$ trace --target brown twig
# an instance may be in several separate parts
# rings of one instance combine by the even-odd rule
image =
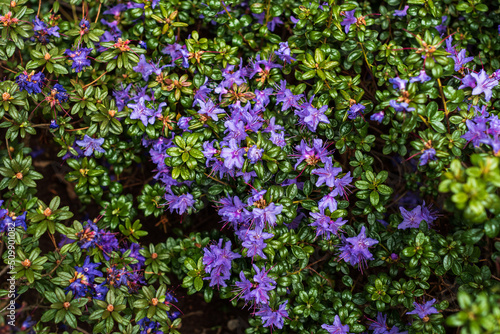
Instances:
[[[89,86],[96,82],[97,81],[103,76],[109,72],[106,71],[102,74],[96,79],[90,83],[85,85],[86,86],[81,87],[84,89]]]
[[[95,21],[96,24],[98,21],[98,20],[100,13],[102,3],[99,1],[99,5],[97,15]]]

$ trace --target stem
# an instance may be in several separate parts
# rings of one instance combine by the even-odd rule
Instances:
[[[10,152],[10,148],[8,143],[8,139],[6,135],[5,139],[6,143],[6,147],[10,160],[12,160],[12,157]]]
[[[232,18],[232,17],[226,6],[224,2],[222,1],[221,3],[225,11],[229,17],[231,20]]]
[[[96,79],[90,83],[85,85],[86,86],[81,87],[84,89],[89,86],[96,82],[97,81],[103,76],[109,72],[106,71],[102,74]]]
[[[446,118],[447,122],[447,125],[448,133],[450,133],[450,128],[448,116],[449,112],[447,108],[447,103],[443,92],[442,85],[439,78],[437,78],[438,86],[439,84],[439,89],[443,104]]]
[[[95,21],[96,24],[98,21],[98,20],[100,13],[102,3],[99,1],[99,4],[98,11]]]

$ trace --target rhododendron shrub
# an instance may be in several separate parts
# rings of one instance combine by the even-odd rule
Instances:
[[[196,323],[193,316],[184,320],[178,297],[197,294],[208,303],[217,297],[248,314],[246,333],[444,333],[458,326],[462,333],[500,333],[500,122],[499,118],[500,20],[498,1],[360,1],[236,0],[203,2],[198,0],[90,0],[54,1],[14,0],[0,2],[1,140],[0,145],[0,231],[2,239],[2,331],[29,333],[184,333]]]

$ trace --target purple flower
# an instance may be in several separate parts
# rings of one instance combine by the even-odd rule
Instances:
[[[407,211],[405,208],[401,207],[399,208],[402,216],[403,216],[403,222],[398,225],[398,229],[419,228],[419,225],[423,218],[422,219],[421,210],[421,206],[417,206],[411,211]]]
[[[284,318],[288,318],[288,313],[286,309],[287,304],[289,300],[287,300],[279,306],[278,310],[273,310],[266,304],[262,305],[258,312],[254,314],[262,318],[262,322],[264,327],[268,327],[275,328],[282,329],[284,324]]]
[[[331,160],[326,160],[323,168],[318,168],[311,172],[311,174],[318,175],[319,177],[315,185],[319,187],[325,184],[329,187],[334,187],[334,183],[335,177],[336,176],[342,171],[342,169],[338,167],[333,167]]]
[[[263,252],[263,249],[268,245],[263,241],[273,237],[274,235],[270,233],[263,232],[263,226],[256,226],[255,230],[242,231],[242,235],[244,232],[242,246],[248,249],[246,257],[253,257],[257,255],[264,259],[268,259]]]
[[[345,26],[345,32],[346,34],[349,33],[350,27],[350,25],[355,24],[357,21],[356,17],[354,17],[355,9],[352,9],[354,10],[344,12],[345,17],[341,23],[342,26]]]
[[[415,110],[415,108],[411,107],[409,107],[409,104],[405,102],[402,102],[398,104],[395,100],[390,100],[390,106],[394,108],[395,110],[395,111],[399,112],[403,111],[410,112]]]
[[[205,266],[205,271],[212,276],[204,278],[206,280],[211,279],[210,286],[220,286],[227,287],[225,281],[230,278],[231,265],[231,261],[242,256],[231,251],[231,241],[227,241],[224,247],[222,247],[223,243],[223,239],[219,239],[218,245],[211,245],[208,247],[204,248],[204,256],[202,261]]]
[[[336,192],[332,191],[327,195],[322,198],[318,203],[318,207],[320,211],[324,211],[327,207],[329,209],[332,214],[336,209],[337,211],[337,202],[335,198],[337,194]]]
[[[215,121],[218,121],[218,117],[217,114],[225,113],[226,112],[222,109],[218,108],[217,107],[211,99],[208,99],[207,102],[201,101],[203,100],[198,100],[196,103],[200,106],[200,110],[197,112],[200,114],[206,115],[211,118]]]
[[[427,225],[431,225],[437,217],[434,211],[427,207],[424,200],[423,205],[419,205],[412,210],[413,211],[408,211],[402,207],[399,208],[401,213],[403,217],[403,223],[399,224],[398,229],[418,228],[422,220],[424,220],[429,224]]]
[[[247,156],[251,163],[253,163],[253,164],[260,160],[261,160],[264,150],[265,149],[259,148],[258,149],[256,145],[253,146],[251,146],[247,153]]]
[[[345,239],[343,236],[343,245],[338,249],[341,251],[340,258],[354,266],[357,264],[361,270],[366,265],[366,261],[373,259],[373,255],[369,252],[368,248],[378,243],[378,241],[370,238],[366,237],[365,230],[365,226],[363,226],[358,236]]]
[[[280,84],[280,89],[277,91],[276,96],[276,104],[277,104],[282,102],[283,104],[281,110],[282,111],[288,110],[289,108],[294,107],[299,107],[299,101],[303,96],[303,94],[295,95],[292,93],[290,89],[286,88],[286,81],[282,80]]]
[[[332,192],[333,197],[334,196],[341,195],[345,197],[347,200],[347,192],[345,189],[345,187],[349,186],[353,179],[350,174],[350,170],[349,172],[345,174],[342,178],[339,178],[335,177],[334,182],[334,188]]]
[[[402,91],[406,89],[407,80],[404,80],[398,77],[394,78],[389,79],[389,82],[393,84],[393,88]]]
[[[286,62],[291,63],[297,59],[291,57],[291,50],[288,44],[288,41],[285,42],[280,42],[279,44],[279,48],[275,53],[280,59],[286,63]]]
[[[181,129],[185,131],[188,130],[189,126],[189,123],[192,119],[192,117],[190,117],[182,116],[177,122],[177,126]]]
[[[243,166],[245,158],[243,157],[244,151],[241,147],[239,147],[235,139],[229,139],[229,147],[224,147],[220,153],[220,157],[224,159],[224,166],[229,169],[233,169],[235,167],[241,169]]]
[[[338,235],[338,231],[340,230],[340,227],[344,225],[347,221],[340,218],[333,220],[322,211],[318,213],[311,212],[310,215],[315,221],[308,226],[316,227],[316,239],[319,235],[323,235],[325,240],[330,240],[330,234],[334,234]]]
[[[476,81],[474,77],[473,78],[471,74],[467,74],[463,79],[462,77],[462,85],[459,86],[459,89],[468,88],[466,87],[473,88],[473,90],[476,86]]]
[[[47,24],[39,19],[37,16],[33,21],[34,38],[36,38],[41,44],[45,45],[49,43],[50,41],[49,36],[60,37],[60,35],[58,31],[60,27],[56,26],[48,28]]]
[[[335,315],[334,321],[332,325],[323,324],[321,327],[326,330],[330,334],[349,334],[349,326],[347,325],[342,325],[339,315]]]
[[[41,72],[36,73],[33,71],[29,74],[25,71],[16,78],[16,82],[18,85],[20,91],[26,90],[29,94],[33,94],[33,93],[37,94],[42,92],[43,85],[45,81],[45,75]]]
[[[51,92],[60,103],[66,102],[67,101],[69,96],[68,95],[66,89],[64,89],[64,87],[58,83],[56,83],[53,88]]]
[[[300,120],[299,123],[306,125],[310,131],[315,132],[320,122],[330,124],[328,117],[324,114],[328,109],[327,105],[323,106],[319,109],[312,107],[312,101],[314,97],[313,95],[309,101],[301,105],[299,110],[294,113],[299,116]]]
[[[54,120],[51,120],[49,127],[52,129],[56,129],[60,127],[59,126],[56,121],[57,120],[52,119]]]
[[[437,300],[433,299],[423,304],[420,304],[416,302],[412,302],[415,307],[413,311],[405,313],[409,315],[414,314],[418,315],[421,319],[423,319],[429,315],[432,314],[437,314],[439,313],[437,309],[433,306]]]
[[[419,165],[422,166],[427,164],[429,160],[436,160],[436,152],[434,148],[430,148],[423,151],[420,157],[420,161]]]
[[[269,205],[263,208],[253,208],[252,213],[253,217],[256,221],[257,226],[262,226],[263,228],[266,224],[270,227],[276,226],[277,215],[281,213],[284,205],[275,205],[274,203],[270,203]]]
[[[251,213],[246,209],[247,205],[241,201],[239,197],[235,196],[232,198],[230,197],[221,199],[220,202],[222,206],[219,210],[218,214],[223,218],[223,220],[233,224],[236,230],[237,225],[245,222],[251,219]]]
[[[91,64],[90,60],[86,57],[94,50],[90,48],[80,48],[73,51],[69,49],[66,49],[65,54],[67,55],[73,60],[72,67],[75,71],[75,72],[79,72],[83,70],[83,68],[91,65]]]
[[[442,20],[441,24],[435,27],[438,32],[441,36],[446,32],[446,28],[447,28],[445,24],[446,20],[447,20],[448,16],[442,16]]]
[[[268,277],[268,271],[265,271],[265,267],[261,270],[253,263],[253,267],[256,273],[253,277],[254,282],[253,287],[254,289],[250,292],[250,296],[253,300],[256,306],[257,305],[267,304],[269,300],[268,292],[273,290],[276,285],[276,281],[273,279]]]
[[[274,68],[282,68],[282,65],[276,64],[272,62],[271,57],[268,59],[262,59],[260,58],[260,54],[257,54],[256,58],[252,61],[250,63],[250,67],[248,70],[248,78],[252,78],[257,74],[261,77],[257,80],[265,80],[269,75],[271,69]],[[262,64],[264,67],[263,69],[261,66]]]
[[[132,119],[139,119],[145,127],[149,124],[154,124],[156,117],[161,116],[161,108],[167,104],[164,102],[160,103],[158,112],[146,106],[145,102],[151,99],[147,96],[138,98],[138,100],[136,104],[131,103],[127,104],[127,107],[131,108],[132,112],[129,117]]]
[[[164,197],[167,201],[171,213],[177,210],[177,214],[181,215],[188,210],[187,209],[193,206],[195,202],[194,198],[193,197],[190,193],[184,194],[177,196],[173,194],[165,193]]]
[[[232,139],[236,140],[238,143],[243,140],[248,136],[246,132],[245,125],[245,124],[242,120],[236,119],[228,119],[224,124],[226,128],[225,133],[229,133],[228,134],[224,139],[229,141]]]
[[[489,139],[489,138],[486,133],[486,123],[484,122],[479,122],[475,123],[474,121],[470,120],[466,120],[466,124],[468,129],[468,131],[461,137],[467,140],[468,142],[472,141],[474,147],[479,147],[481,143],[482,140]],[[475,120],[479,120],[477,117]]]
[[[475,57],[466,57],[466,50],[464,49],[457,53],[456,52],[450,56],[455,62],[454,69],[456,71],[460,71],[461,68],[467,63],[475,59],[473,58]]]
[[[84,18],[83,17],[79,24],[81,31],[80,33],[85,33],[89,30],[90,26],[90,25],[89,21]]]
[[[371,115],[370,119],[379,123],[381,123],[383,121],[385,114],[383,110],[381,112],[375,113]]]
[[[278,133],[274,132],[271,133],[270,141],[275,145],[279,146],[280,147],[284,147],[286,146],[286,142],[284,133],[283,131]]]
[[[373,334],[408,334],[408,332],[404,331],[405,332],[400,332],[398,326],[393,326],[389,331],[389,326],[387,325],[386,320],[387,316],[380,312],[378,312],[377,317],[377,321],[370,320],[373,322],[369,325],[369,330],[373,330]]]
[[[473,73],[469,74],[475,79],[476,79],[476,87],[472,90],[472,95],[478,95],[482,93],[486,94],[485,95],[485,100],[488,101],[491,99],[492,95],[492,88],[498,85],[498,80],[492,79],[491,80],[483,68],[479,73]]]
[[[91,257],[87,256],[82,267],[75,267],[76,271],[83,274],[87,276],[91,282],[93,281],[96,276],[102,277],[103,273],[97,269],[101,264],[100,262],[96,263],[91,263]]]
[[[358,116],[363,114],[363,110],[365,110],[365,106],[361,104],[353,104],[348,111],[348,118],[351,119],[356,119]]]
[[[423,83],[428,81],[431,80],[431,77],[427,75],[425,69],[422,69],[419,73],[419,75],[415,77],[410,78],[410,83],[418,82]]]
[[[255,90],[255,94],[256,96],[254,99],[255,103],[254,107],[254,111],[259,111],[264,110],[267,105],[269,104],[270,100],[269,98],[273,92],[273,88],[267,88],[263,90]],[[274,119],[274,118],[275,117],[271,118]]]
[[[86,275],[78,271],[75,271],[73,276],[69,281],[69,286],[65,289],[71,291],[72,291],[75,298],[79,298],[84,297],[89,290],[89,289],[91,285],[89,281],[89,277]]]
[[[130,100],[130,93],[129,93],[132,86],[131,84],[124,88],[122,82],[120,90],[114,90],[112,94],[115,99],[118,110],[118,111],[122,111],[123,109]]]
[[[84,155],[88,157],[89,156],[93,154],[94,150],[101,153],[105,153],[106,152],[101,146],[104,142],[104,138],[100,138],[94,139],[90,137],[87,135],[85,135],[83,140],[79,140],[75,142],[78,145],[83,149],[84,149]]]
[[[402,17],[403,17],[407,15],[407,11],[409,8],[409,6],[407,5],[401,10],[395,10],[393,15],[395,16]]]
[[[189,58],[189,53],[185,45],[180,46],[182,45],[176,43],[169,45],[168,45],[161,51],[165,54],[168,54],[171,58],[171,63],[168,67],[172,67],[176,66],[175,61],[179,59],[182,59],[182,67],[187,68],[189,67],[188,56]]]
[[[153,66],[147,62],[144,54],[140,54],[140,60],[134,68],[133,66],[133,70],[138,73],[141,73],[144,81],[148,82],[149,77],[153,72]]]

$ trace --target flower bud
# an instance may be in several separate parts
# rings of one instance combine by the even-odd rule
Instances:
[[[44,210],[43,214],[47,217],[48,217],[52,214],[52,210],[48,207]]]

